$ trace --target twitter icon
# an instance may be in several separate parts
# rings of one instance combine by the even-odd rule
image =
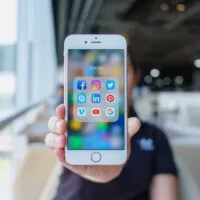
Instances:
[[[115,88],[115,81],[113,80],[107,80],[106,83],[106,89],[109,90],[114,90]]]

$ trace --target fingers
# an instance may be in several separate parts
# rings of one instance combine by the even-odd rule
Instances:
[[[65,152],[64,148],[59,148],[61,149],[55,149],[54,151],[58,159],[61,163],[65,163]]]
[[[48,133],[45,139],[45,144],[49,147],[55,149],[57,149],[64,148],[66,143],[66,136],[64,135],[58,135],[53,133],[49,133],[49,135]]]
[[[56,109],[56,116],[60,119],[64,119],[65,117],[65,108],[64,104],[59,105]]]
[[[57,158],[65,167],[74,172],[77,173],[80,171],[80,167],[82,166],[74,166],[66,162],[65,157],[65,149],[63,148],[58,148],[60,149],[55,149],[54,152],[55,153]]]
[[[67,129],[67,124],[65,120],[61,119],[57,118],[59,117],[54,116],[50,118],[48,124],[48,128],[49,128],[51,132],[58,134],[65,134],[65,133]]]
[[[130,118],[128,120],[128,136],[130,140],[131,138],[131,137],[137,133],[140,128],[141,124],[140,120],[138,118],[134,117]]]

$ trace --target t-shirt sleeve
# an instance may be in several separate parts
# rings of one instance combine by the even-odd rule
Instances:
[[[154,159],[155,159],[153,163],[154,163],[153,170],[153,175],[162,174],[170,174],[178,176],[177,175],[177,168],[174,159],[171,147],[170,146],[167,138],[163,132],[161,130],[157,129],[157,133],[155,139],[155,146]]]

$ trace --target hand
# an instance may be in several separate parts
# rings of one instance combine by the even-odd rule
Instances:
[[[66,137],[65,133],[67,129],[67,124],[65,120],[64,121],[65,115],[65,105],[61,105],[57,107],[56,112],[56,116],[50,118],[48,125],[49,128],[51,132],[47,134],[46,139],[45,137],[45,142],[47,146],[53,149],[59,161],[67,168],[85,178],[92,181],[97,182],[101,182],[101,183],[110,181],[115,178],[120,174],[122,170],[124,165],[111,165],[107,166],[95,165],[71,165],[65,161],[65,152],[64,150],[66,142]],[[136,118],[129,118],[128,121],[128,152],[127,161],[129,157],[131,152],[131,145],[130,141],[132,136],[137,133],[140,127],[140,121]]]

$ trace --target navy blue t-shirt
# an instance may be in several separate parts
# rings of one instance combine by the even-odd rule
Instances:
[[[148,192],[150,183],[153,176],[157,174],[168,174],[177,175],[177,171],[176,167],[170,147],[167,139],[164,133],[159,129],[151,125],[146,123],[142,123],[141,128],[137,134],[132,138],[131,143],[131,149],[132,149],[130,157],[122,172],[119,177],[107,183],[96,183],[89,181],[85,179],[65,168],[64,167],[60,179],[60,183],[58,187],[57,194],[54,200],[148,200]],[[132,109],[131,116],[135,115]]]

